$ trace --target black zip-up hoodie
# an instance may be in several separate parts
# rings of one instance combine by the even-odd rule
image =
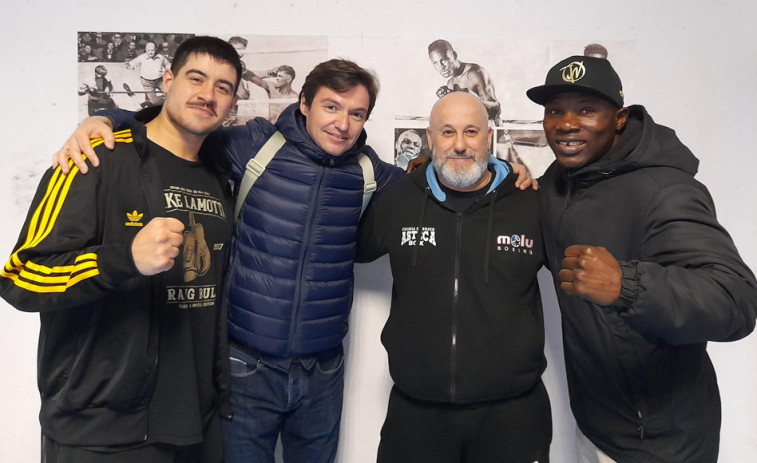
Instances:
[[[757,285],[751,272],[743,263],[729,235],[716,221],[713,202],[706,188],[693,178],[699,162],[670,129],[656,124],[642,106],[631,106],[628,124],[615,146],[601,160],[571,173],[554,162],[541,181],[542,216],[548,262],[554,278],[562,316],[564,350],[572,410],[582,432],[613,459],[627,463],[656,462],[711,463],[717,461],[720,421],[720,402],[715,374],[706,350],[706,341],[733,341],[753,331],[757,312]],[[623,271],[620,298],[614,305],[603,307],[561,292],[557,278],[565,248],[573,244],[604,246],[619,262]]]
[[[390,315],[382,334],[382,341],[388,352],[390,372],[398,390],[413,398],[441,403],[464,404],[516,397],[532,389],[538,383],[547,363],[543,355],[544,331],[541,301],[536,275],[543,262],[538,195],[532,190],[522,191],[514,187],[515,177],[502,161],[492,159],[489,166],[495,176],[488,192],[461,214],[448,207],[430,164],[393,183],[386,191],[375,196],[359,227],[358,262],[370,261],[389,253],[394,282]]]

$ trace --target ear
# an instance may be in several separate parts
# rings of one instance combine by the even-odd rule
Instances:
[[[617,118],[616,127],[616,132],[619,132],[623,130],[627,122],[629,115],[629,110],[626,106],[618,110],[616,114],[616,120]]]
[[[301,113],[307,117],[309,113],[309,109],[310,109],[306,104],[305,96],[303,94],[300,99],[300,109]]]
[[[175,77],[170,69],[168,69],[164,71],[163,76],[163,82],[162,89],[163,93],[167,94],[169,91],[172,83],[175,78]]]
[[[429,150],[433,151],[433,147],[431,130],[429,126],[426,130],[426,134]]]
[[[490,149],[492,147],[493,129],[490,127],[488,127],[487,136],[487,145]]]

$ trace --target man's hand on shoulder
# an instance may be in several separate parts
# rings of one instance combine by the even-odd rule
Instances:
[[[521,190],[525,190],[530,186],[534,190],[539,190],[539,184],[537,180],[531,177],[527,167],[521,164],[513,163],[509,163],[512,167],[513,173],[518,176],[514,185]]]
[[[62,148],[53,155],[52,166],[54,168],[60,166],[62,172],[66,174],[71,170],[68,163],[71,159],[83,174],[88,173],[88,167],[83,156],[86,156],[96,168],[99,164],[99,159],[91,146],[90,140],[94,138],[103,138],[105,146],[109,149],[114,149],[115,145],[115,140],[110,120],[106,117],[100,116],[91,116],[81,122],[74,132],[64,144]]]
[[[406,173],[411,173],[414,169],[423,165],[431,156],[425,155],[420,155],[410,160],[409,161],[406,169]]]
[[[565,250],[565,257],[562,262],[562,268],[558,275],[561,282],[560,287],[567,294],[580,297],[596,304],[605,306],[613,303],[618,299],[621,287],[622,271],[618,261],[605,248],[601,247],[582,245],[572,245]]]

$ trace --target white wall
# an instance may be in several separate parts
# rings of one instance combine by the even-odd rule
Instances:
[[[5,226],[0,229],[0,256],[8,256],[17,237],[29,195],[52,153],[75,126],[77,111],[75,38],[78,30],[313,35],[325,35],[351,43],[382,37],[436,37],[506,41],[538,40],[633,41],[636,48],[632,68],[623,73],[627,103],[644,103],[658,122],[672,127],[701,160],[699,179],[711,188],[722,223],[728,228],[748,265],[757,269],[757,244],[751,240],[757,230],[757,182],[752,180],[757,163],[753,138],[757,124],[757,103],[756,6],[744,0],[599,2],[585,0],[528,2],[521,0],[462,1],[405,1],[289,0],[281,2],[232,0],[98,1],[9,0],[4,6],[0,24],[3,110],[0,127],[1,152],[5,165],[0,176],[4,193],[0,211]],[[387,315],[390,284],[386,260],[358,268],[356,307],[348,340],[348,373],[340,463],[373,462],[390,383],[386,370],[386,358],[377,336]],[[0,300],[0,397],[0,463],[38,461],[39,429],[36,418],[38,406],[35,378],[37,316],[18,312]],[[710,351],[719,374],[723,404],[721,462],[751,461],[757,453],[757,374],[752,367],[757,356],[757,340],[753,336],[733,344],[711,345]],[[541,274],[547,320],[549,367],[546,376],[556,418],[552,462],[570,462],[572,427],[564,389],[557,308],[548,278]],[[390,142],[369,137],[377,151],[391,160]],[[370,68],[381,56],[347,56]],[[369,121],[368,134],[383,129]]]

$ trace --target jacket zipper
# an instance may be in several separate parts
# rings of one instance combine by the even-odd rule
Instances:
[[[637,412],[640,424],[637,430],[639,433],[640,440],[644,440],[644,432],[643,415],[640,409]]]
[[[155,204],[150,198],[152,198],[150,187],[155,183],[160,181],[155,178],[157,170],[157,164],[155,160],[147,158],[148,149],[146,139],[142,143],[143,150],[142,159],[139,169],[142,174],[142,179],[140,185],[146,201],[148,213],[153,218],[167,215],[164,206]],[[154,379],[153,377],[151,396],[154,392],[154,388],[157,381],[157,374],[160,358],[160,352],[159,347],[160,341],[159,320],[156,312],[161,305],[157,290],[153,296],[154,309],[151,314],[151,321],[155,326],[150,326],[151,333],[154,329],[156,333],[154,341],[155,356],[152,362]],[[159,281],[162,286],[163,274],[159,274],[156,276],[151,277],[151,287],[156,287],[155,278]],[[143,439],[146,443],[151,432],[149,423],[146,423],[145,432]],[[148,163],[153,165],[155,170],[150,169]],[[160,186],[157,186],[158,191],[162,191]],[[152,338],[147,342],[153,342]],[[139,135],[146,137],[146,134]],[[159,197],[163,197],[162,193]]]
[[[451,321],[451,339],[450,362],[450,393],[451,401],[455,403],[456,397],[456,358],[457,336],[457,319],[459,295],[460,261],[461,243],[462,213],[457,213],[455,256],[453,283],[453,295]]]
[[[566,212],[570,204],[572,197],[574,182],[572,178],[568,176],[567,181],[567,188],[566,195],[563,207],[563,213]],[[639,434],[639,439],[643,441],[645,430],[643,421],[645,419],[641,410],[637,410],[637,416],[639,420],[639,425],[636,430]],[[602,174],[608,174],[603,172]]]
[[[563,212],[565,212],[569,206],[570,203],[572,198],[573,186],[574,182],[573,181],[570,177],[566,180],[568,181],[567,190],[566,196],[563,208]]]
[[[325,174],[323,172],[327,168],[321,167],[321,175],[319,175],[317,184],[310,204],[307,223],[304,228],[305,232],[303,236],[303,245],[301,253],[300,253],[295,284],[295,291],[293,299],[292,315],[290,328],[288,350],[293,353],[298,343],[299,328],[301,313],[301,307],[302,289],[305,283],[302,281],[304,272],[306,265],[305,258],[308,254],[309,250],[310,237],[312,233],[313,225],[318,209],[316,206],[320,201]]]

